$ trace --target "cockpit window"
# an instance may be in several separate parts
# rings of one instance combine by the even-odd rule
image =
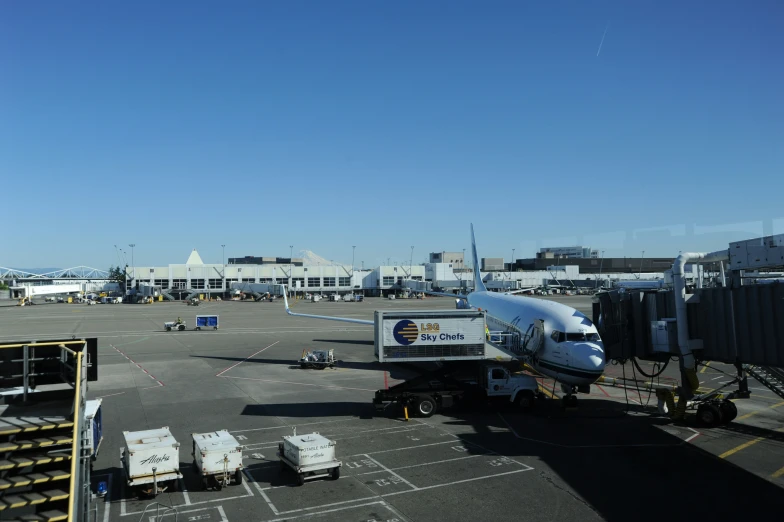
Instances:
[[[565,334],[556,330],[553,330],[552,334],[551,332],[551,337],[555,342],[560,343],[565,341]]]
[[[600,340],[598,333],[586,333],[580,332],[578,333],[567,333],[565,338],[569,341],[590,341],[595,342]]]

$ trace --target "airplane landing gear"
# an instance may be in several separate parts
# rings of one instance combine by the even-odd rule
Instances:
[[[562,401],[562,405],[563,409],[576,409],[578,404],[577,396],[575,395],[578,390],[573,386],[561,383],[561,389],[565,395]]]

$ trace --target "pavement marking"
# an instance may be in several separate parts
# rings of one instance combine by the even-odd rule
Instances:
[[[382,505],[388,509],[394,514],[397,515],[394,510],[390,509],[387,503],[382,500],[376,500],[376,501],[363,504],[352,505],[333,509],[293,516],[293,517],[278,518],[266,521],[264,522],[281,522],[299,518],[321,515],[335,512],[378,504]],[[317,508],[305,508],[302,510],[311,510]],[[361,499],[355,500],[346,502],[357,502]],[[375,500],[376,497],[369,497]],[[319,507],[325,507],[324,505]]]
[[[241,433],[253,431],[272,430],[272,429],[291,428],[291,426],[287,425],[280,425],[282,426],[277,426],[258,428],[239,430],[233,430],[228,433]],[[339,420],[324,421],[314,422],[301,424],[297,424],[297,426],[301,426],[316,425],[332,423],[345,421],[351,419],[337,419]]]
[[[600,385],[596,385],[596,386],[605,396],[609,398],[611,397],[609,393],[601,386]]]
[[[180,484],[180,489],[183,495],[186,505],[191,505],[191,501],[186,487],[185,485],[184,478],[183,478],[178,479],[178,480]]]
[[[395,471],[399,470],[432,465],[445,463],[462,460],[475,458],[479,457],[490,456],[486,454],[481,454],[477,455],[472,455],[463,457],[459,457],[437,461],[410,465],[391,468],[384,468],[388,471]],[[368,472],[360,473],[354,476],[359,476],[384,472],[384,470],[377,470]],[[374,462],[377,462],[373,458]]]
[[[368,455],[366,453],[365,455],[368,459],[373,462],[381,468],[399,479],[414,490],[418,490],[419,488],[401,476]]]
[[[159,385],[146,388],[140,388],[145,389],[165,386],[161,381],[156,378],[145,369],[141,365],[137,363],[129,357],[122,351],[113,345],[108,344],[124,357],[140,369],[154,381]]]
[[[125,346],[139,343],[149,339],[149,336],[144,336],[136,340],[114,346]]]
[[[700,371],[700,373],[705,373],[708,368],[710,364],[710,361],[707,361],[702,367]]]
[[[109,522],[109,517],[111,502],[110,503],[112,487],[112,478],[111,474],[102,474],[100,475],[93,475],[92,478],[107,477],[107,492],[104,498],[104,511],[103,522]]]
[[[381,495],[383,497],[391,496],[410,493],[417,491],[420,491],[470,482],[514,474],[530,471],[535,468],[529,467],[526,469],[522,469],[506,472],[460,480],[447,483],[425,486],[419,488],[415,490],[402,491],[389,493]]]
[[[719,455],[719,458],[723,459],[734,454],[735,453],[753,445],[766,439],[764,437],[758,437],[758,438],[748,441]]]
[[[380,435],[393,434],[407,432],[417,430],[415,429],[427,426],[421,425],[418,426],[395,426],[384,428],[376,428],[364,430],[360,430],[352,429],[352,427],[346,427],[350,434],[356,434],[356,436],[341,438],[339,432],[326,431],[321,434],[325,437],[333,437],[340,441],[364,437],[360,434],[379,432],[388,432]],[[281,443],[279,438],[275,440],[250,443],[243,446],[245,449],[252,450],[254,449],[249,446],[269,445]]]
[[[412,449],[424,447],[429,447],[437,445],[449,444],[453,444],[455,442],[450,440],[451,441],[446,441],[421,445],[404,447],[402,448],[396,448],[371,452],[369,454],[375,455],[377,454],[390,452],[397,451],[402,451],[408,449]],[[350,455],[343,458],[357,457],[360,456],[365,456],[369,453],[362,453],[360,454]]]
[[[280,341],[276,341],[271,344],[249,356],[242,361],[238,362],[215,375],[218,377],[230,370],[234,368],[242,363],[255,356],[278,343]]]
[[[738,417],[735,420],[737,421],[746,419],[763,412],[768,410],[773,409],[784,406],[784,401],[782,401],[763,409],[756,410]]]
[[[220,377],[231,379],[251,380],[256,381],[272,383],[294,384],[300,386],[307,386],[331,389],[354,390],[363,391],[376,391],[371,389],[348,387],[344,387],[332,385],[327,385],[311,384],[298,382],[267,379],[232,376],[222,376]]]
[[[174,516],[176,521],[179,517],[179,515],[208,511],[214,509],[218,511],[221,516],[221,522],[229,522],[221,505],[214,507],[201,508],[185,511],[177,511],[167,508],[163,514],[159,516],[153,515],[149,516],[149,522],[155,522],[164,518]],[[202,517],[196,516],[192,517],[188,517],[188,521],[206,520],[210,518],[208,514],[206,517]]]
[[[96,398],[104,398],[119,395],[127,393],[125,392],[117,392],[119,393],[115,393],[101,396],[97,396]]]
[[[782,467],[771,475],[771,478],[778,478],[784,476],[784,467]]]
[[[687,438],[684,442],[689,442],[698,437],[701,435],[701,432],[689,427],[685,428],[693,432],[694,434]]]

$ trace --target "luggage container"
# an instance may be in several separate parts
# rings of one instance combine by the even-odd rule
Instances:
[[[91,463],[90,465],[92,470],[93,463],[97,458],[100,446],[103,440],[102,429],[102,399],[98,399],[86,401],[86,405],[84,413],[88,432],[88,437],[84,448],[89,451]]]
[[[290,468],[298,475],[298,485],[303,485],[306,480],[328,477],[336,481],[340,475],[340,468],[343,462],[336,460],[335,448],[336,443],[322,436],[317,432],[298,436],[295,431],[294,435],[283,437],[283,441],[278,446],[278,453],[281,469]]]
[[[215,330],[219,329],[219,315],[196,315],[196,323],[195,330],[200,330],[203,328],[211,328]]]
[[[218,490],[233,483],[242,484],[242,447],[234,437],[225,429],[213,432],[192,434],[193,442],[193,451],[192,449],[194,471],[201,476],[204,489],[214,488]]]
[[[155,496],[159,493],[169,490],[174,491],[182,475],[179,469],[179,449],[180,445],[173,437],[168,427],[156,429],[132,432],[128,431],[123,431],[126,447],[121,448],[121,460],[127,484],[130,488],[140,494]]]

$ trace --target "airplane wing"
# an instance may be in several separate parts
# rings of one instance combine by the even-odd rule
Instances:
[[[519,293],[531,291],[536,289],[540,287],[538,286],[534,287],[531,287],[522,289],[518,289],[513,291],[504,292],[504,294],[511,295],[517,294]]]
[[[311,318],[344,322],[367,325],[373,325],[375,324],[373,320],[365,320],[348,318],[329,316],[295,313],[290,310],[287,298],[287,290],[283,284],[284,290],[283,294],[286,312],[292,316]]]
[[[459,294],[440,292],[436,292],[428,290],[421,291],[426,294],[446,297],[450,297],[458,299],[463,299],[467,298],[467,296],[463,294]]]

